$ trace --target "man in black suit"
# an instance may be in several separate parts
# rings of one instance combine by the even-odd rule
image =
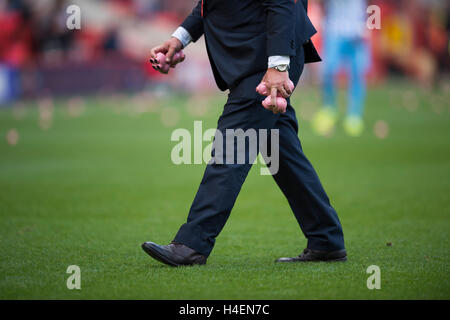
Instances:
[[[151,51],[152,59],[159,52],[166,54],[167,62],[171,65],[174,54],[190,43],[194,42],[204,35],[208,54],[217,85],[222,90],[229,90],[228,99],[218,123],[218,131],[225,137],[227,129],[258,129],[276,130],[279,134],[279,168],[272,176],[286,197],[295,216],[308,241],[307,248],[298,256],[290,258],[279,258],[277,262],[329,261],[346,261],[346,255],[341,224],[335,211],[331,205],[315,171],[303,152],[298,136],[298,125],[294,109],[290,104],[289,96],[292,92],[289,86],[289,78],[296,86],[305,63],[321,61],[310,39],[316,31],[306,14],[307,0],[201,0],[169,40]],[[145,242],[142,247],[150,256],[166,264],[174,266],[198,264],[204,264],[214,245],[216,238],[226,223],[238,194],[255,158],[249,155],[249,150],[244,148],[246,163],[211,162],[207,166],[203,178],[190,210],[187,222],[182,225],[171,244],[159,245],[152,242]],[[264,97],[258,94],[255,89],[262,80],[271,96],[271,112],[260,105]],[[275,99],[278,93],[288,100],[287,112],[281,113]],[[258,136],[259,143],[271,144]]]

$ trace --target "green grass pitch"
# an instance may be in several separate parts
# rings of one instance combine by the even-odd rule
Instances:
[[[366,112],[366,130],[360,138],[348,138],[339,125],[332,137],[317,137],[312,133],[309,120],[320,104],[319,91],[311,88],[299,88],[292,99],[298,115],[303,149],[315,167],[343,224],[349,261],[345,263],[274,264],[276,257],[299,255],[306,242],[285,199],[270,176],[261,176],[255,166],[251,171],[228,222],[220,236],[206,266],[171,268],[153,260],[142,251],[139,244],[148,240],[168,244],[184,221],[204,170],[204,165],[176,166],[170,160],[170,152],[175,143],[169,140],[174,127],[192,129],[194,120],[204,120],[203,128],[214,128],[226,97],[222,95],[194,98],[179,96],[152,99],[123,96],[86,99],[84,110],[74,102],[68,110],[66,100],[56,100],[53,111],[35,102],[26,103],[24,108],[0,108],[0,299],[450,299],[450,111],[448,91],[426,92],[402,82],[392,82],[369,91]],[[78,265],[81,269],[81,290],[67,290],[68,265]],[[381,268],[381,290],[369,290],[366,285],[370,264]],[[52,125],[40,127],[39,114],[48,120],[49,111]],[[341,91],[341,106],[346,104]]]

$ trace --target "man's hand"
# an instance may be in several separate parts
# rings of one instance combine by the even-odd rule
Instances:
[[[263,78],[262,82],[264,82],[271,97],[272,110],[275,114],[278,108],[276,101],[277,94],[279,91],[283,98],[288,98],[292,93],[290,86],[289,72],[281,72],[273,68],[269,68]]]
[[[158,46],[153,48],[150,53],[152,58],[152,59],[157,60],[157,58],[156,54],[160,52],[166,55],[166,62],[172,66],[173,66],[172,59],[173,61],[173,56],[182,49],[182,44],[177,38],[173,37],[172,37],[170,39],[166,41],[162,44]]]

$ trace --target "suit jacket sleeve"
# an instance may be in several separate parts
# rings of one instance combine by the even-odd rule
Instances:
[[[191,13],[184,21],[181,25],[184,28],[188,31],[192,38],[193,42],[195,42],[202,36],[204,31],[203,26],[203,20],[201,14],[201,12],[202,0],[199,0],[198,3]]]
[[[263,4],[266,12],[267,34],[267,55],[270,56],[278,55],[291,56],[295,55],[295,0],[263,0]]]

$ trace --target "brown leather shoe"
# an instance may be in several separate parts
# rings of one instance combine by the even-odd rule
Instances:
[[[194,250],[182,244],[177,243],[173,242],[168,245],[159,245],[155,243],[151,242],[144,242],[141,246],[145,252],[155,259],[170,266],[174,266],[191,265],[198,264],[202,265],[206,263],[207,258]]]
[[[307,262],[324,261],[328,262],[339,261],[347,261],[346,249],[335,251],[321,251],[309,249],[305,249],[299,256],[295,257],[285,257],[277,259],[275,262]]]

